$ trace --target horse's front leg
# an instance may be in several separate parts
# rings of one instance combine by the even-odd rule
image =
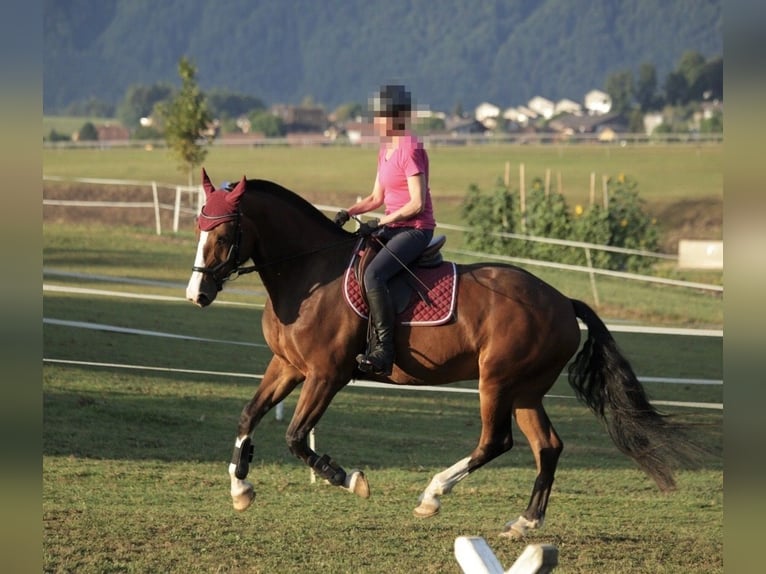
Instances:
[[[253,454],[253,448],[251,434],[254,428],[269,411],[273,407],[284,399],[304,378],[301,373],[275,355],[269,363],[261,383],[253,397],[243,409],[240,418],[235,446],[229,466],[229,471],[231,482],[231,492],[234,508],[240,511],[247,509],[251,505],[254,495],[253,485],[246,480]]]
[[[368,483],[363,473],[359,470],[353,469],[348,473],[327,454],[321,456],[309,447],[308,437],[311,430],[316,425],[336,394],[344,384],[309,376],[304,384],[292,419],[286,434],[286,438],[290,451],[305,463],[319,476],[334,486],[338,486],[363,498],[368,498],[370,494]]]

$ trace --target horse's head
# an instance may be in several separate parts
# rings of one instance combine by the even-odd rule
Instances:
[[[202,173],[202,182],[206,197],[206,201],[197,220],[197,229],[198,245],[192,274],[186,289],[187,299],[203,308],[212,303],[228,278],[239,269],[240,265],[249,258],[249,254],[242,252],[242,218],[240,213],[239,204],[246,187],[245,177],[230,191],[215,189],[203,168]]]

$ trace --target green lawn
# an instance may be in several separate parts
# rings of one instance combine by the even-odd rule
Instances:
[[[722,410],[666,406],[662,410],[692,425],[697,438],[712,451],[697,468],[679,471],[679,490],[666,496],[615,448],[595,417],[573,398],[564,378],[555,385],[545,407],[565,444],[544,527],[523,543],[497,538],[504,524],[525,509],[535,478],[534,463],[524,438],[516,431],[516,448],[461,482],[443,501],[442,513],[431,520],[416,520],[411,513],[432,475],[467,455],[475,445],[480,431],[477,395],[346,388],[337,396],[317,428],[318,451],[331,454],[343,467],[364,469],[373,494],[365,501],[321,483],[311,484],[308,470],[289,454],[284,438],[287,423],[268,415],[254,433],[255,455],[250,474],[257,494],[254,506],[242,514],[232,511],[226,471],[240,411],[253,392],[271,354],[262,345],[260,320],[263,289],[255,274],[228,285],[214,306],[201,310],[182,300],[196,245],[191,230],[155,236],[151,227],[130,227],[107,222],[71,224],[46,220],[43,226],[43,283],[58,290],[43,290],[43,317],[60,321],[90,323],[252,344],[248,346],[113,332],[46,322],[43,327],[43,477],[43,571],[48,572],[260,572],[301,573],[309,571],[459,573],[452,546],[457,535],[484,536],[506,569],[529,543],[553,543],[559,548],[559,573],[723,573],[723,511]],[[374,151],[346,148],[212,150],[207,164],[215,180],[237,176],[270,177],[299,191],[306,187],[329,199],[355,193],[355,185],[368,189]],[[490,186],[506,160],[545,167],[556,157],[570,175],[589,159],[594,166],[643,165],[630,148],[479,148],[480,158],[446,148],[432,151],[432,164],[443,174],[438,193],[459,195],[480,170]],[[683,326],[723,326],[720,296],[599,280],[607,320]],[[641,377],[722,379],[722,338],[616,333],[616,340]],[[162,150],[45,150],[44,172],[53,175],[183,181]],[[666,162],[677,185],[691,185],[684,193],[719,196],[720,149],[688,147],[682,159]],[[654,400],[723,403],[723,386],[650,382],[645,387]],[[589,298],[587,281],[543,270],[542,276],[571,296]],[[689,166],[698,151],[711,167],[678,174],[670,166]],[[646,181],[661,171],[649,158],[636,179]],[[288,420],[296,405],[298,390],[284,401]],[[189,370],[247,374],[254,377],[191,374]],[[50,361],[107,362],[113,366],[73,365]],[[145,295],[178,298],[173,300],[139,298]],[[65,292],[67,288],[99,290],[95,292]],[[654,153],[654,163],[671,154]]]

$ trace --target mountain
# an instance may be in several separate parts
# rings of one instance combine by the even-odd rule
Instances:
[[[389,0],[382,2],[351,0],[43,0],[43,104],[45,113],[55,113],[73,102],[94,98],[117,104],[132,84],[178,83],[177,61],[185,54],[197,65],[199,85],[205,90],[220,89],[256,96],[268,103],[299,103],[308,97],[329,110],[345,102],[364,102],[380,84],[393,81],[406,84],[421,105],[449,111],[459,104],[468,110],[486,100],[502,107],[524,103],[538,94],[554,101],[565,97],[579,101],[591,88],[603,88],[608,75],[625,70],[636,72],[642,62],[655,65],[660,83],[676,67],[683,53],[692,49],[709,58],[723,55],[723,0]]]

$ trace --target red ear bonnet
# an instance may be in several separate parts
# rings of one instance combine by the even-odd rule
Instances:
[[[239,201],[246,188],[246,179],[244,176],[232,191],[228,192],[222,189],[216,190],[214,186],[211,182],[206,172],[203,167],[202,172],[202,183],[206,198],[206,202],[202,209],[198,219],[199,228],[204,231],[208,231],[220,224],[238,218],[238,213]]]

